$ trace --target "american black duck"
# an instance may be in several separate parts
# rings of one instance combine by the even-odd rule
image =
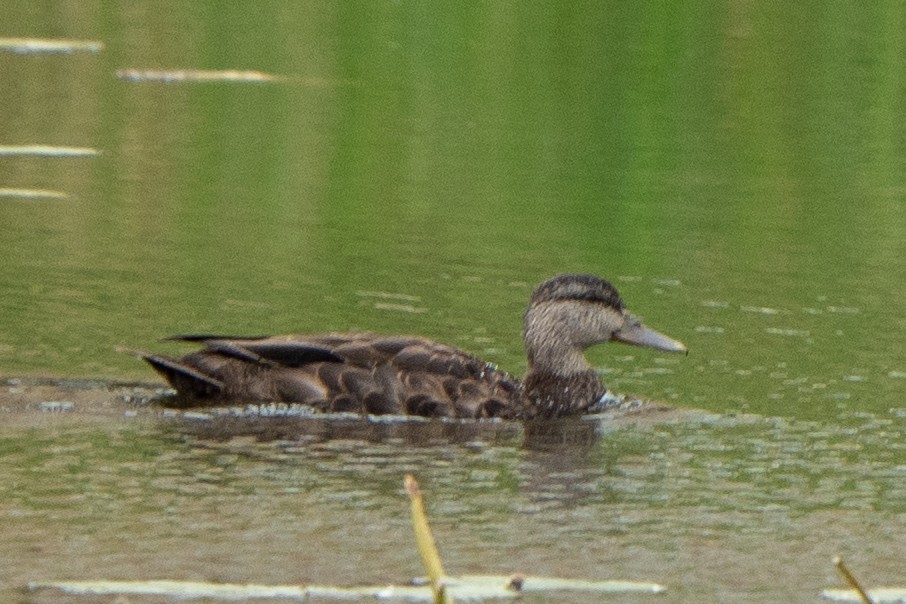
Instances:
[[[607,392],[596,371],[585,361],[584,350],[592,345],[614,341],[673,352],[686,352],[686,347],[680,342],[647,327],[627,312],[617,290],[608,282],[593,275],[569,274],[550,278],[534,290],[524,317],[524,340],[529,369],[522,382],[459,349],[419,337],[360,334],[297,335],[247,338],[206,335],[186,335],[169,338],[203,345],[202,349],[179,358],[144,353],[142,357],[178,391],[172,403],[179,406],[205,406],[238,403],[286,402],[306,404],[323,411],[470,418],[496,417],[522,419],[582,414]]]

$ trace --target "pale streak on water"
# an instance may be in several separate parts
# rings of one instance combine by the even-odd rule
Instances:
[[[44,53],[57,54],[68,54],[79,52],[99,53],[106,47],[102,42],[89,40],[55,39],[33,38],[0,38],[0,50],[18,54],[40,54]]]
[[[97,155],[100,153],[97,149],[86,147],[75,147],[35,144],[33,145],[0,145],[0,156],[28,156],[51,157],[89,157]]]

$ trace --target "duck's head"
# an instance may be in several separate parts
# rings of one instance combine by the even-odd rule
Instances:
[[[686,347],[680,342],[647,327],[629,313],[616,289],[608,282],[594,275],[568,274],[554,277],[540,284],[533,292],[524,320],[524,336],[530,371],[565,375],[589,370],[582,351],[593,345],[613,341],[671,352],[687,352]]]

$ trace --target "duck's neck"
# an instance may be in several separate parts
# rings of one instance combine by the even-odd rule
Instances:
[[[584,355],[584,349],[565,339],[555,335],[542,338],[533,338],[527,337],[525,342],[529,368],[529,372],[547,373],[565,375],[581,372],[591,369]]]
[[[581,348],[563,341],[552,339],[541,342],[530,342],[527,338],[526,343],[529,366],[528,371],[523,380],[525,394],[531,405],[530,415],[548,417],[562,416],[580,413],[599,400],[606,390],[597,373],[588,363]]]

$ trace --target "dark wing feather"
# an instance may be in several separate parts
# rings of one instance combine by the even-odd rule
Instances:
[[[299,367],[311,363],[325,362],[342,363],[346,359],[326,348],[309,344],[304,342],[279,342],[265,341],[263,342],[248,342],[241,345],[242,349],[252,352],[262,359],[287,367]]]
[[[210,334],[178,334],[163,338],[164,341],[202,342],[217,340],[244,341],[253,340],[264,340],[271,336],[233,336]]]
[[[344,362],[343,358],[338,356],[325,347],[309,344],[303,341],[287,341],[265,337],[239,337],[208,334],[196,334],[194,335],[175,335],[165,339],[169,341],[177,341],[205,343],[207,350],[249,362],[262,363],[269,361],[289,367],[296,367],[313,362]]]

